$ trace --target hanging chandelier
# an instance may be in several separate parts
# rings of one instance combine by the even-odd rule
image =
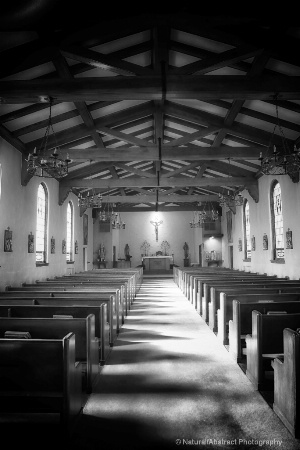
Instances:
[[[58,148],[56,137],[52,123],[52,107],[53,101],[50,97],[50,109],[48,122],[45,133],[38,151],[35,147],[33,153],[29,153],[27,161],[27,173],[31,176],[36,176],[48,178],[60,178],[65,177],[68,173],[68,166],[71,161],[68,154],[66,159],[62,159],[59,157]],[[54,151],[48,156],[50,149]]]
[[[232,191],[228,189],[226,193],[223,188],[223,192],[218,194],[219,200],[219,204],[221,207],[225,207],[232,208],[236,206],[241,206],[243,203],[243,197],[240,193],[241,187]],[[230,176],[230,158],[228,158],[229,165],[228,174],[228,180]]]
[[[126,224],[125,223],[121,218],[121,216],[119,212],[113,212],[111,216],[112,229],[125,229]]]
[[[103,210],[100,210],[99,215],[99,223],[104,222],[108,223],[110,222],[112,226],[112,229],[125,229],[126,224],[125,223],[122,219],[120,213],[115,211],[114,210],[115,204],[112,204],[110,208],[110,202],[108,202],[104,205]]]
[[[99,222],[110,222],[111,216],[110,208],[110,204],[109,203],[105,203],[103,208],[99,213]],[[113,209],[112,207],[112,211],[113,213]]]
[[[92,195],[91,196],[89,191],[85,197],[83,197],[81,193],[79,193],[78,198],[78,206],[84,208],[101,208],[102,204],[102,196],[100,193],[97,195],[96,196],[93,189]]]
[[[217,221],[219,217],[219,213],[218,212],[213,206],[209,201],[209,203],[205,202],[205,204],[202,210],[193,211],[193,215],[192,220],[190,223],[190,227],[193,228],[199,228],[203,227],[205,223],[213,222]],[[198,207],[202,205],[201,201],[198,205]]]
[[[220,194],[219,192],[219,204],[222,208],[226,206],[230,208],[236,206],[241,206],[243,203],[243,196],[239,193],[237,191],[231,192],[228,189],[227,194],[224,193]]]
[[[276,123],[273,130],[270,143],[268,147],[267,154],[263,157],[261,151],[259,159],[261,163],[261,172],[266,175],[289,175],[293,177],[299,173],[300,167],[300,152],[294,144],[293,150],[290,148],[279,121],[278,106],[276,103]],[[277,145],[273,144],[275,133],[277,128],[281,139],[281,145]],[[275,100],[277,100],[277,96],[275,96]]]

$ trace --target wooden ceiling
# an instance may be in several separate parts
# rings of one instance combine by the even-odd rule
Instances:
[[[68,175],[60,180],[60,205],[71,191],[84,196],[89,192],[102,193],[104,200],[117,204],[120,211],[171,210],[193,210],[198,202],[218,201],[218,194],[226,190],[247,190],[254,200],[258,201],[258,179],[261,175],[259,158],[260,152],[265,154],[271,142],[281,146],[280,127],[275,128],[277,103],[281,127],[288,145],[300,147],[300,66],[299,47],[300,29],[290,18],[262,15],[249,17],[237,14],[206,14],[185,9],[169,13],[165,11],[121,11],[117,5],[105,14],[93,14],[88,0],[63,12],[59,2],[40,1],[40,9],[28,8],[37,2],[25,2],[28,9],[4,12],[0,24],[1,65],[0,70],[0,134],[23,155],[22,185],[31,181],[26,172],[26,159],[35,147],[39,148],[49,118],[49,100],[53,98],[52,119],[60,156],[72,159]]]

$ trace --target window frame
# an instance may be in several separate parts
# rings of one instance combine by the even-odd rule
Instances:
[[[251,230],[250,219],[250,207],[249,203],[247,199],[245,199],[243,205],[243,225],[244,245],[244,261],[251,261],[252,252],[251,237],[250,228]],[[247,234],[247,215],[248,217],[248,223],[249,231]],[[246,213],[246,209],[248,210],[248,214]]]
[[[36,220],[36,233],[35,258],[36,266],[41,266],[48,265],[48,222],[49,214],[48,210],[49,204],[49,198],[48,189],[45,183],[43,182],[39,184],[37,192],[37,205],[36,209],[37,213]],[[38,240],[38,223],[39,215],[38,217],[39,205],[39,193],[41,187],[44,193],[44,211],[43,224],[44,222],[43,229],[43,249],[42,254],[43,252],[42,260],[37,260],[38,248],[39,243]]]
[[[72,201],[69,201],[67,206],[66,233],[66,262],[70,264],[74,262],[74,206]],[[71,219],[70,222],[70,226],[69,223],[69,210]],[[69,228],[70,230],[70,237],[69,234]]]
[[[271,238],[272,248],[272,258],[271,262],[280,263],[284,263],[285,261],[284,254],[285,256],[284,247],[284,243],[283,220],[283,214],[282,193],[281,184],[276,180],[274,180],[271,185],[270,194],[270,201],[271,223],[271,232],[272,240]],[[277,186],[279,186],[280,190],[280,199],[281,221],[281,225],[282,233],[279,233],[282,237],[282,247],[277,247],[277,238],[279,234],[275,231],[279,228],[276,226],[276,219],[275,202],[274,193]],[[282,258],[277,256],[277,251],[281,251],[283,254]]]

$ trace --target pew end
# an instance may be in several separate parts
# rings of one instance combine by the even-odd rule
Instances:
[[[274,375],[274,397],[273,410],[283,423],[295,439],[300,437],[300,395],[299,391],[300,383],[300,366],[299,362],[300,350],[300,336],[298,332],[289,328],[285,328],[283,332],[284,348],[284,357],[274,359],[273,363]]]

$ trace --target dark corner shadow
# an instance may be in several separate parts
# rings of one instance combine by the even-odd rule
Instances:
[[[116,348],[129,345],[144,344],[145,344],[145,341],[129,341],[121,340],[117,340],[115,343],[113,348]]]
[[[23,422],[13,420],[9,423],[1,423],[0,425],[1,441],[6,443],[6,446],[13,450],[24,448],[32,450],[53,450],[68,449],[68,444],[70,437],[66,432],[66,431],[59,423],[59,418],[55,423],[51,420],[42,422],[33,420],[27,420]]]
[[[157,449],[166,450],[170,450],[175,447],[174,442],[169,442],[163,437],[158,436],[158,430],[153,426],[144,423],[140,420],[121,416],[112,418],[107,418],[83,415],[77,428],[70,440],[68,450],[131,450],[152,450]]]
[[[149,309],[149,303],[153,303],[157,304],[157,307],[160,308],[169,308],[170,310],[170,305],[163,304],[163,305],[157,300],[147,300],[147,304],[146,304],[143,302],[135,301],[132,308],[131,307],[130,311],[135,311],[136,308],[141,309]],[[151,306],[152,308],[152,305]]]
[[[175,336],[171,335],[161,334],[154,331],[145,331],[136,329],[134,330],[128,330],[126,335],[126,339],[127,345],[131,344],[135,344],[139,342],[138,341],[134,341],[130,342],[129,339],[129,333],[133,338],[143,340],[141,339],[154,340],[166,340],[164,339],[173,340],[194,340],[188,337],[175,335]],[[121,342],[122,335],[119,335],[121,339],[119,339],[115,342],[114,347],[118,346],[118,344],[123,345]]]
[[[206,391],[206,385],[201,386],[197,383],[188,382],[187,380],[180,382],[174,382],[172,383],[168,380],[152,379],[146,374],[141,375],[133,374],[107,374],[101,373],[93,389],[94,401],[101,401],[101,394],[105,394],[105,396],[112,394],[134,395],[139,394],[151,394],[156,395],[160,394],[165,395],[175,395],[179,394],[188,395],[198,395]],[[99,394],[99,400],[96,398]]]
[[[125,354],[123,359],[119,357],[113,357],[113,354],[107,361],[106,365],[110,366],[124,364],[128,365],[133,364],[139,364],[154,362],[186,362],[188,366],[188,364],[192,362],[203,363],[211,362],[211,358],[206,357],[202,356],[192,356],[184,354],[180,354],[161,352],[161,354],[157,354],[157,350],[154,354],[150,354],[149,349],[145,355],[145,349],[140,349],[135,351],[135,356],[140,358],[137,363],[137,358],[129,359]]]

